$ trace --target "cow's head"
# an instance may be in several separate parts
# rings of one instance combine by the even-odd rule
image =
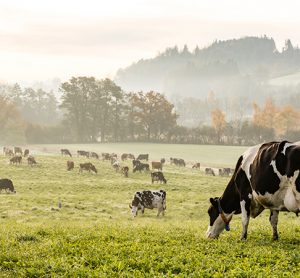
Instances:
[[[97,170],[95,166],[93,165],[89,168],[91,168],[91,170],[95,172],[96,174],[97,172]]]
[[[210,201],[211,205],[208,210],[209,217],[210,219],[210,223],[208,227],[207,233],[206,233],[208,238],[218,238],[218,237],[224,229],[229,230],[229,221],[231,220],[231,216],[229,217],[224,214],[220,206],[220,199],[217,197],[213,198],[210,198]],[[223,218],[222,216],[221,214],[223,214]]]
[[[140,210],[140,201],[138,197],[136,196],[134,196],[134,198],[131,204],[130,206],[129,204],[130,210],[131,208],[131,212],[134,218],[135,216],[136,218],[139,208]]]

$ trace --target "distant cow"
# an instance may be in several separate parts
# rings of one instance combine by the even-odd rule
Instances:
[[[119,171],[121,166],[119,161],[117,160],[115,160],[112,164],[112,166],[115,170],[117,173]]]
[[[219,169],[219,175],[222,176],[229,176],[231,173],[231,169],[229,168],[221,168],[223,169]]]
[[[135,173],[137,171],[141,172],[142,171],[150,171],[149,164],[141,163],[137,165],[133,168],[133,173]]]
[[[170,163],[173,164],[177,165],[175,166],[180,166],[185,167],[186,165],[185,161],[183,159],[177,158],[172,158],[172,156],[170,159]]]
[[[67,161],[67,171],[70,171],[74,169],[74,162],[72,161]]]
[[[15,156],[10,159],[10,164],[21,164],[22,160],[22,156]]]
[[[82,173],[84,169],[85,170],[89,172],[93,171],[93,172],[97,173],[97,170],[93,164],[89,162],[81,164],[80,165],[79,172]]]
[[[164,164],[166,160],[164,159],[166,158],[161,158],[160,162],[163,164]]]
[[[29,153],[29,149],[25,149],[24,152],[24,157],[28,157]]]
[[[68,149],[61,149],[61,155],[64,156],[62,155],[67,155],[71,157],[72,157],[72,155]]]
[[[14,153],[15,155],[20,154],[22,156],[23,155],[22,148],[18,147],[14,147]]]
[[[166,209],[166,192],[163,190],[156,190],[152,191],[148,190],[143,190],[145,191],[137,192],[135,193],[132,202],[130,206],[133,217],[136,217],[138,213],[138,210],[142,210],[141,211],[143,215],[145,208],[151,209],[155,208],[159,209],[158,210],[157,216],[159,216],[161,212],[164,217],[164,212]]]
[[[81,150],[78,150],[77,152],[77,156],[83,156],[89,158],[89,152]]]
[[[192,169],[200,169],[200,163],[195,163],[192,167]]]
[[[17,193],[16,192],[13,185],[12,181],[9,179],[0,179],[0,191],[5,190],[6,192],[8,191],[13,193]]]
[[[33,166],[31,165],[36,165],[37,163],[34,157],[33,156],[29,156],[27,159],[28,163],[28,165]]]
[[[134,155],[129,153],[130,154],[126,153],[123,153],[121,156],[121,160],[123,161],[127,159],[135,159],[135,156]]]
[[[7,147],[3,147],[3,154],[6,156],[14,156],[14,154],[13,150]]]
[[[99,159],[99,155],[97,153],[93,152],[91,152],[90,155],[90,157],[97,159]]]
[[[134,160],[136,159],[132,160],[133,167],[137,167],[136,166],[141,164],[142,163],[138,160]]]
[[[137,160],[144,160],[148,161],[149,157],[149,154],[139,154],[137,158]]]
[[[205,168],[205,173],[206,175],[210,175],[215,176],[215,174],[212,168]]]
[[[163,166],[161,162],[154,161],[153,160],[151,164],[152,166],[152,170],[156,169],[162,171],[162,168]]]
[[[123,166],[121,169],[122,174],[126,177],[128,177],[129,169],[129,167],[127,166]]]
[[[164,176],[162,172],[152,172],[151,175],[151,181],[153,185],[154,181],[155,181],[166,184],[167,182],[167,181]]]

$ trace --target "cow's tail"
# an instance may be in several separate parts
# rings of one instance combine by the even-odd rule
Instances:
[[[163,191],[163,209],[166,210],[166,193],[167,192]]]

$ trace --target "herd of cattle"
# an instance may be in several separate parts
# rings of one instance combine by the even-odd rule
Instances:
[[[270,215],[269,220],[273,230],[273,240],[278,239],[278,233],[277,228],[279,211],[286,211],[293,212],[298,216],[300,209],[300,142],[292,143],[285,141],[280,142],[271,142],[258,145],[250,148],[243,153],[238,160],[234,170],[227,168],[219,169],[219,175],[231,175],[231,178],[221,197],[210,198],[211,205],[208,211],[210,222],[207,232],[207,237],[212,238],[217,238],[223,230],[230,230],[229,225],[233,215],[242,213],[242,224],[243,228],[241,239],[246,239],[250,216],[254,218],[258,216],[264,209],[270,209]],[[166,192],[163,190],[145,190],[136,192],[130,205],[132,215],[135,217],[140,209],[143,214],[145,208],[153,209],[158,208],[158,215],[163,214],[166,209]],[[140,171],[150,171],[150,164],[141,161],[149,159],[149,154],[144,154],[140,155],[136,158],[131,154],[121,154],[121,160],[132,159],[133,172]],[[167,183],[162,171],[165,159],[152,162],[151,182],[158,181]],[[121,167],[121,163],[116,154],[103,153],[101,156],[103,160],[110,160],[112,167],[117,171],[123,171],[124,175],[128,178],[129,166]],[[0,179],[0,190],[5,190],[16,193],[12,181],[8,179]],[[16,157],[22,157],[23,153],[20,148],[14,148],[14,151],[8,148],[4,148],[3,151],[5,155]],[[97,172],[97,168],[90,162],[79,164],[79,171],[82,172],[83,170]],[[100,159],[99,154],[83,151],[78,151],[76,155]],[[186,166],[184,159],[171,158],[169,163],[181,166]],[[67,161],[67,167],[68,171],[74,169],[74,161]],[[71,152],[66,149],[62,149],[60,154],[72,157]],[[211,175],[216,175],[212,168],[206,168],[205,173]],[[196,169],[200,169],[200,163],[195,163],[192,168]],[[13,163],[21,163],[21,159],[9,160]],[[25,156],[30,157],[28,151]]]

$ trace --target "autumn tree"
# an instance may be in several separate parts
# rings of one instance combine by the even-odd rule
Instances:
[[[221,142],[221,138],[223,134],[226,125],[225,116],[225,115],[218,107],[211,112],[211,115],[212,125],[215,130],[217,137],[218,142]]]

